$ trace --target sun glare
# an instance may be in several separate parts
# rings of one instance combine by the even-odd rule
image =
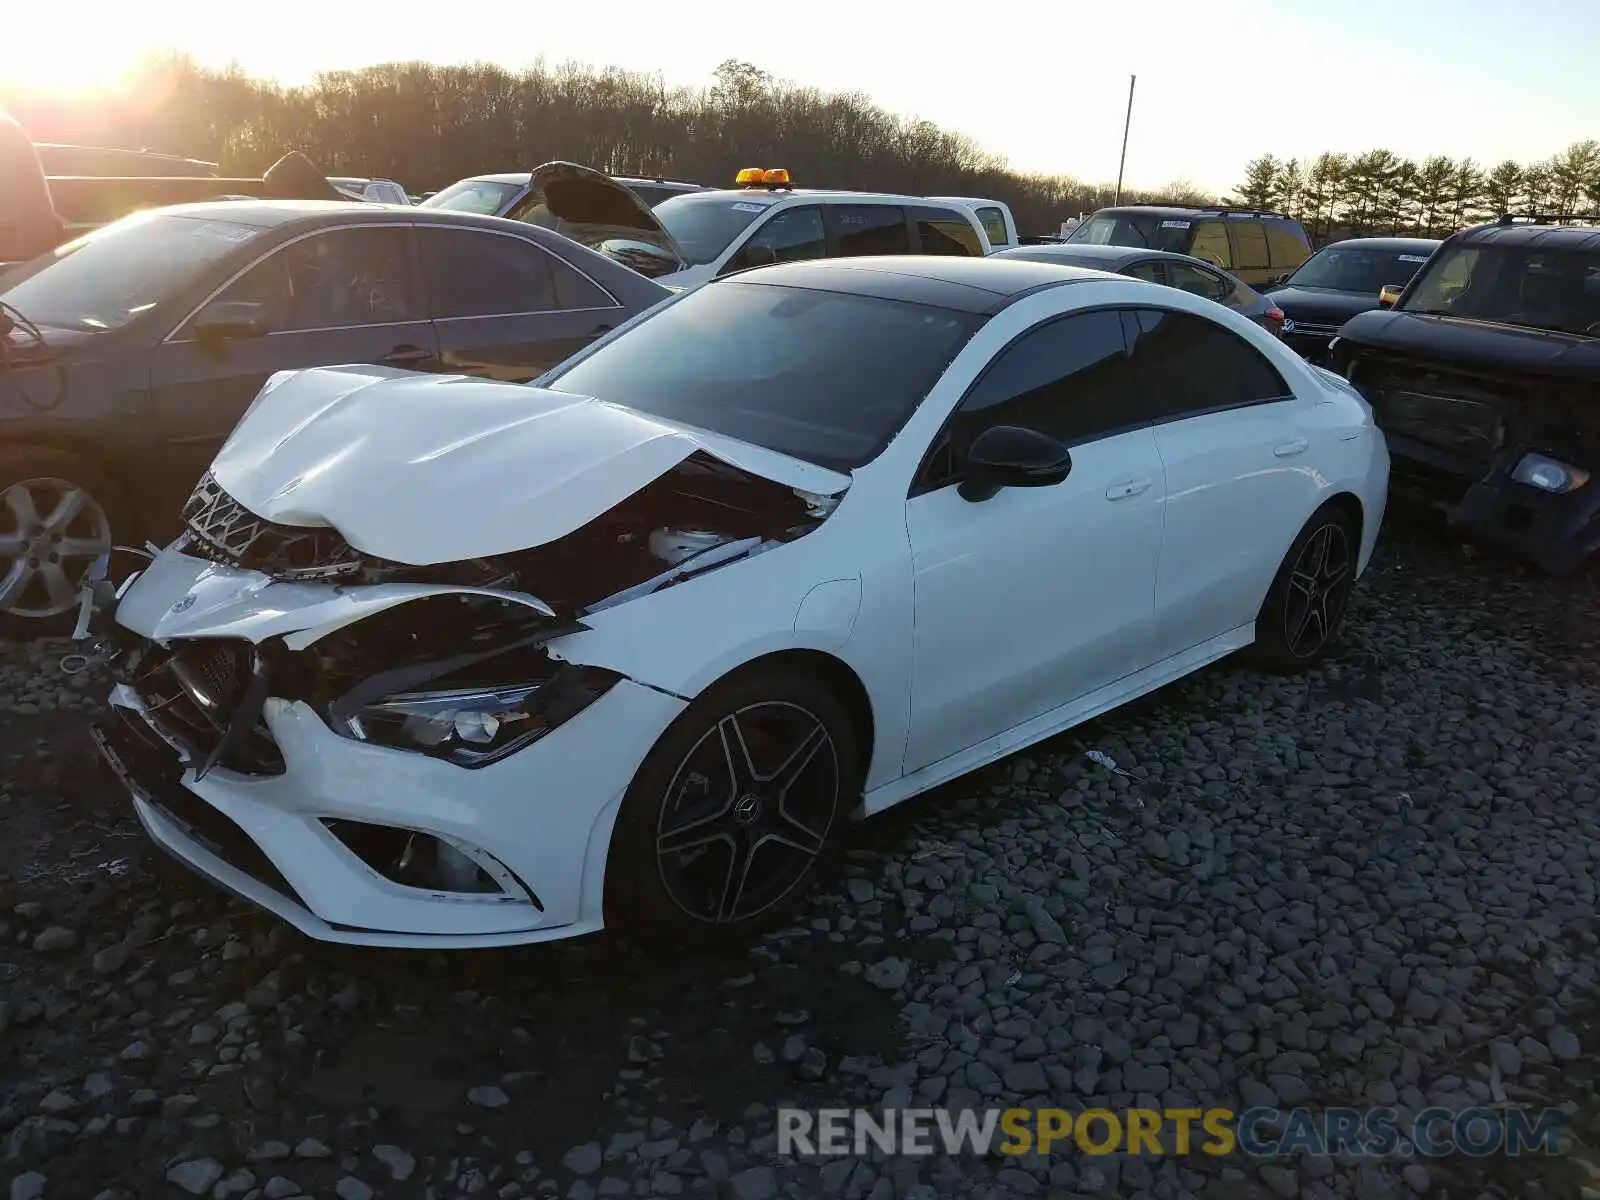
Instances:
[[[89,32],[64,34],[57,15],[53,11],[48,25],[37,8],[34,16],[7,13],[6,24],[21,26],[9,29],[0,46],[0,89],[75,95],[113,90],[122,82],[147,48],[130,40],[122,29],[97,23],[98,13],[89,13],[78,27]]]

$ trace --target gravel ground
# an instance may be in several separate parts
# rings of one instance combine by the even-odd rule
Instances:
[[[654,954],[613,936],[520,951],[434,956],[321,948],[156,863],[83,736],[102,684],[59,675],[59,645],[0,651],[0,747],[5,825],[0,868],[0,1171],[13,1197],[315,1197],[718,1196],[928,1200],[945,1196],[1462,1197],[1575,1196],[1594,1116],[1600,758],[1594,715],[1600,691],[1600,587],[1593,578],[1553,582],[1407,530],[1388,532],[1337,661],[1305,680],[1272,680],[1223,664],[1114,715],[975,774],[861,828],[838,883],[790,930],[721,958]],[[1490,1103],[1566,1104],[1578,1137],[1558,1159],[1387,1161],[1102,1158],[778,1160],[773,1107],[1040,1105],[1084,1107]],[[1107,753],[1127,776],[1085,756]]]

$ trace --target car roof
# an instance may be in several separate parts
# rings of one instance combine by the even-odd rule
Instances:
[[[1464,244],[1487,245],[1535,246],[1540,248],[1564,250],[1600,250],[1600,228],[1527,224],[1517,225],[1492,224],[1465,229],[1459,236]]]
[[[720,189],[708,188],[692,194],[701,196],[774,203],[791,198],[800,197],[825,203],[834,202],[841,203],[861,201],[907,205],[926,205],[940,203],[932,198],[888,193],[827,189],[787,188],[775,191],[757,187]],[[970,203],[949,198],[952,202]]]
[[[1109,206],[1095,211],[1090,217],[1106,214],[1138,213],[1155,216],[1192,218],[1199,215],[1216,217],[1220,219],[1232,218],[1237,219],[1254,218],[1298,223],[1293,217],[1281,212],[1200,205],[1193,206],[1124,204]]]
[[[286,200],[243,199],[230,201],[223,200],[168,206],[158,211],[174,215],[268,228],[298,225],[325,227],[341,224],[383,221],[480,227],[527,235],[531,229],[536,238],[541,236],[540,227],[519,221],[449,209],[345,200]]]
[[[1091,260],[1097,264],[1095,269],[1114,271],[1132,262],[1154,259],[1169,260],[1201,265],[1214,270],[1221,270],[1191,256],[1173,252],[1115,245],[1054,243],[1049,244],[1020,246],[999,251],[989,257],[1006,260],[1041,261],[1064,261],[1068,259]]]
[[[1329,243],[1321,249],[1336,247],[1400,252],[1417,251],[1431,251],[1442,244],[1440,239],[1435,239],[1400,237],[1365,237],[1344,239]]]
[[[749,282],[836,292],[923,304],[975,314],[994,314],[1025,294],[1042,289],[1105,278],[1106,273],[1061,265],[983,257],[901,255],[821,259],[755,268],[712,282]]]

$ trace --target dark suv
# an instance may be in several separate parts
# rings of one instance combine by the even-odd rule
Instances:
[[[1387,310],[1359,314],[1342,327],[1331,348],[1335,367],[1365,395],[1389,441],[1393,492],[1430,500],[1470,535],[1514,551],[1554,574],[1576,569],[1600,546],[1600,405],[1600,228],[1558,226],[1504,216],[1494,224],[1462,230],[1445,240]]]
[[[1300,266],[1311,255],[1310,243],[1300,223],[1286,214],[1231,207],[1190,207],[1132,205],[1101,209],[1078,225],[1066,242],[1127,246],[1186,254],[1221,268],[1243,282],[1258,288],[1276,283]]]

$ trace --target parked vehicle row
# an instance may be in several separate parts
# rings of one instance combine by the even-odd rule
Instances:
[[[1302,671],[1328,653],[1386,507],[1388,456],[1368,407],[1343,379],[1306,362],[1247,316],[1175,286],[1017,257],[900,254],[790,262],[721,275],[668,297],[528,384],[424,376],[390,365],[276,374],[237,425],[184,506],[183,535],[132,574],[112,576],[95,592],[117,684],[98,742],[152,839],[196,871],[319,939],[356,944],[448,948],[548,941],[615,925],[684,942],[741,938],[792,911],[836,855],[848,819],[873,814],[1241,650],[1269,671]]]

